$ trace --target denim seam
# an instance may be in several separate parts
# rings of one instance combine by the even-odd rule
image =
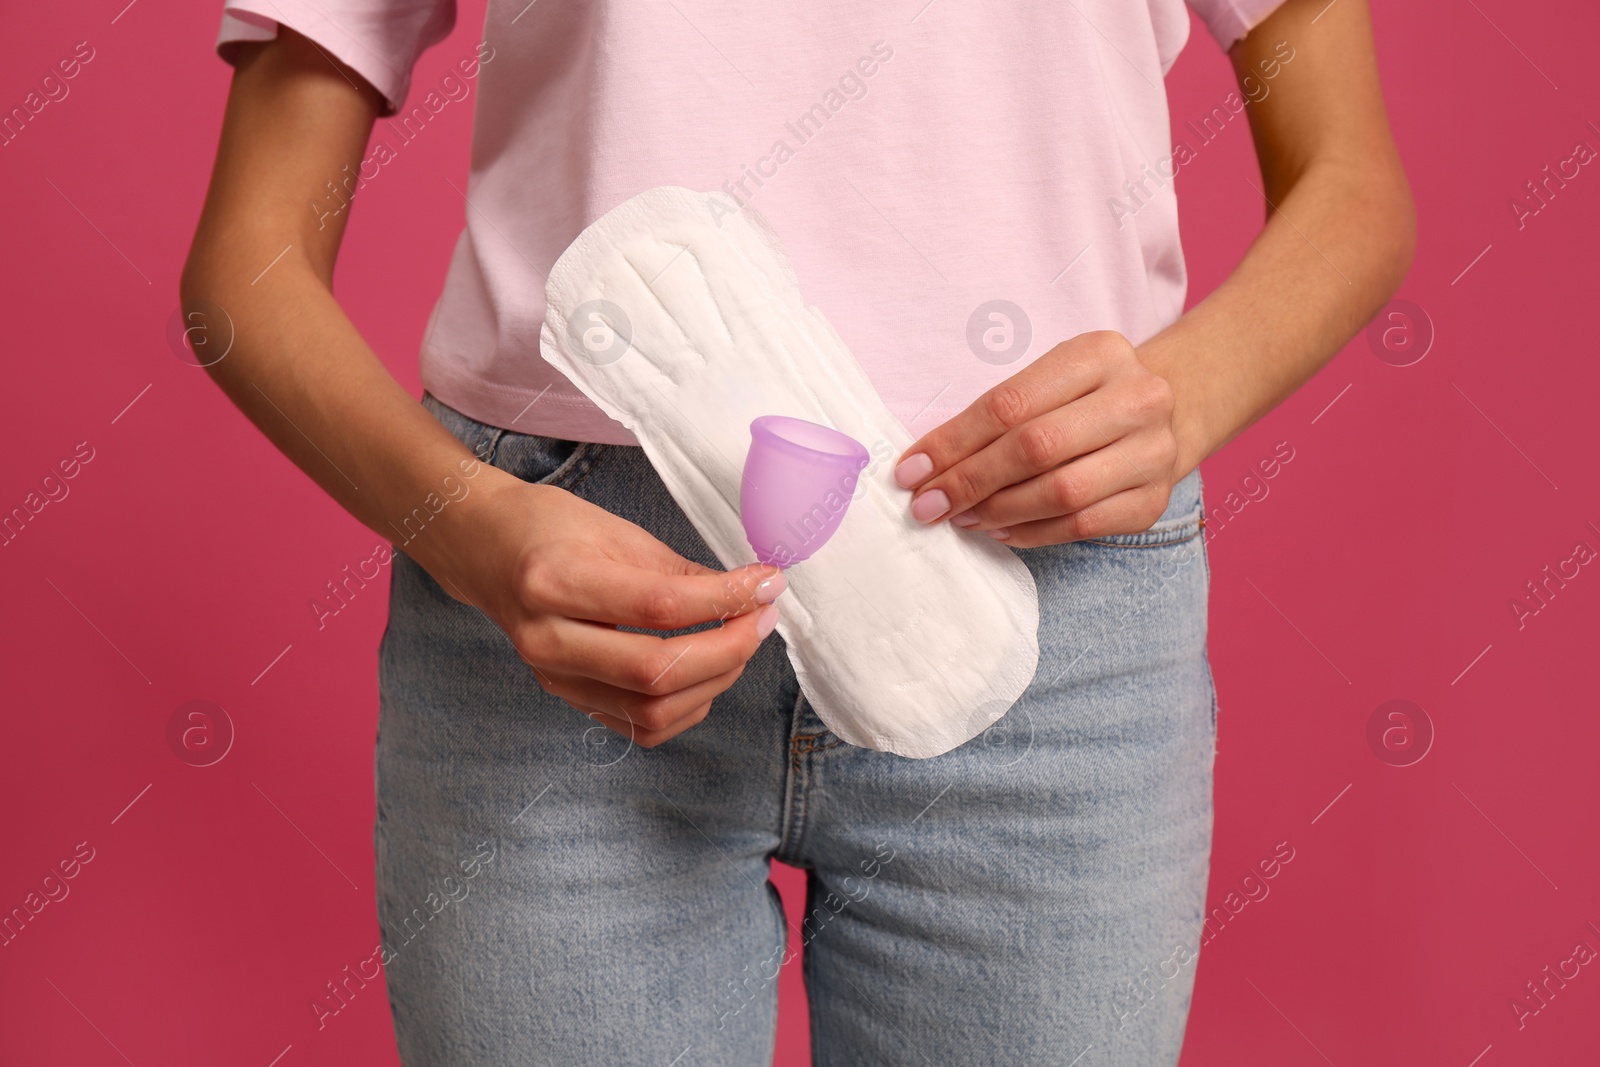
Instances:
[[[1209,636],[1206,643],[1202,648],[1202,658],[1205,665],[1211,696],[1211,715],[1213,742],[1213,756],[1218,737],[1219,698],[1214,673],[1209,657]],[[1203,567],[1203,575],[1205,580],[1206,598],[1208,602],[1212,576],[1209,558],[1209,550],[1203,539],[1199,549]]]
[[[1206,666],[1208,685],[1210,692],[1210,714],[1213,737],[1213,744],[1215,744],[1218,727],[1219,700],[1214,677],[1209,662],[1209,653],[1203,650],[1202,656]]]
[[[814,734],[797,735],[792,746],[796,759],[800,751],[809,754],[826,751],[843,744],[843,740],[837,738],[824,744],[816,744],[821,739],[828,736],[828,730]],[[798,743],[802,741],[807,742],[803,747]]]
[[[577,448],[554,468],[542,476],[535,478],[513,471],[508,471],[532,484],[559,487],[564,480],[571,476],[574,470],[583,459],[587,445],[579,444]]]
[[[478,441],[471,449],[478,455],[481,461],[493,465],[498,453],[498,449],[507,432],[505,429],[497,427],[486,427],[487,432],[481,432]],[[479,453],[479,447],[483,447],[486,451]]]
[[[800,757],[799,741],[806,736],[800,733],[804,692],[799,691],[791,711],[790,737],[787,746],[790,758],[788,762],[782,830],[775,856],[783,862],[798,866],[798,855],[805,831],[807,799],[806,792],[807,778],[805,765]]]
[[[1181,544],[1201,536],[1204,531],[1205,522],[1203,517],[1196,520],[1192,520],[1175,530],[1147,531],[1139,534],[1125,535],[1126,540],[1101,539],[1084,539],[1081,543],[1120,548],[1160,548]],[[1177,537],[1167,536],[1187,529],[1183,536]],[[1188,529],[1189,523],[1193,523],[1193,529]]]
[[[586,480],[596,467],[603,453],[604,446],[587,442],[580,445],[562,468],[572,467],[562,477],[547,483],[572,492]],[[582,462],[581,469],[573,464],[581,457]]]
[[[1157,522],[1145,530],[1137,533],[1111,535],[1101,538],[1086,538],[1077,543],[1102,545],[1110,547],[1131,548],[1164,547],[1185,542],[1203,534],[1206,523],[1203,495],[1194,508],[1182,515]]]

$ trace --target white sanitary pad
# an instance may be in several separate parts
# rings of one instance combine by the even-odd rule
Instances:
[[[584,230],[550,270],[541,354],[608,414],[632,431],[674,498],[725,568],[756,561],[739,519],[740,483],[753,418],[767,414],[791,416],[834,427],[865,445],[872,456],[838,532],[809,559],[788,569],[779,630],[807,700],[832,731],[851,744],[921,758],[940,755],[975,736],[1004,714],[1033,678],[1037,663],[1038,596],[1031,572],[1010,548],[947,523],[925,528],[909,514],[910,493],[892,480],[892,461],[915,439],[886,408],[846,345],[819,311],[805,304],[787,256],[763,218],[722,194],[661,186],[616,207]]]

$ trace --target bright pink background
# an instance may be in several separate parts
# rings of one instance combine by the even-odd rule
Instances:
[[[1521,232],[1506,201],[1581,138],[1600,148],[1600,73],[1592,59],[1600,17],[1590,4],[1382,4],[1376,16],[1385,87],[1420,212],[1420,253],[1401,296],[1425,308],[1438,337],[1421,363],[1391,367],[1360,337],[1296,397],[1205,465],[1213,505],[1281,440],[1296,450],[1263,499],[1213,529],[1212,653],[1222,701],[1212,903],[1284,839],[1297,857],[1203,952],[1184,1065],[1570,1064],[1600,1043],[1600,966],[1586,966],[1520,1032],[1507,1001],[1582,940],[1600,949],[1600,906],[1595,647],[1600,568],[1586,567],[1519,631],[1507,601],[1581,540],[1600,549],[1595,438],[1594,310],[1600,172],[1585,166]],[[317,633],[306,601],[377,542],[274,453],[200,372],[174,358],[164,337],[212,157],[229,71],[212,56],[217,4],[13,4],[0,45],[0,105],[7,110],[82,39],[97,55],[0,157],[0,201],[6,204],[4,319],[8,346],[0,510],[9,510],[83,440],[95,457],[0,556],[6,624],[0,911],[9,911],[84,839],[96,857],[0,956],[0,1062],[337,1065],[396,1062],[385,996],[375,984],[318,1033],[308,1000],[376,942],[371,837],[376,648],[386,594],[376,585]],[[362,193],[339,269],[340,296],[367,337],[415,392],[417,344],[461,219],[470,114],[450,108]],[[1193,296],[1214,288],[1251,239],[1260,218],[1248,132],[1238,121],[1180,174]],[[192,698],[224,705],[239,734],[225,761],[201,770],[178,761],[165,740],[172,710]],[[1169,79],[1175,127],[1210,110],[1233,88],[1226,60],[1199,27]],[[1416,766],[1387,766],[1365,739],[1371,712],[1396,697],[1421,704],[1438,734]],[[418,85],[473,49],[482,4],[465,3],[456,33],[421,60]],[[790,969],[778,1063],[806,1062],[801,989]]]

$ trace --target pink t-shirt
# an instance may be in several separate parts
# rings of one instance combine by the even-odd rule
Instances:
[[[475,78],[478,95],[464,226],[420,351],[422,385],[451,407],[494,426],[579,440],[636,443],[538,354],[546,272],[582,229],[613,206],[654,185],[725,190],[765,215],[790,253],[805,297],[831,320],[889,407],[915,435],[926,432],[1063,340],[1088,330],[1115,329],[1137,344],[1171,323],[1182,311],[1186,280],[1172,180],[1174,163],[1163,77],[1189,37],[1185,0],[1099,0],[971,4],[945,0],[888,5],[848,0],[774,0],[755,6],[703,0],[491,0],[477,56],[407,99],[416,57],[454,27],[453,0],[226,0],[219,44],[271,38],[280,22],[311,38],[369,80],[385,96],[392,126],[379,125],[373,145],[413,134]],[[1224,49],[1265,18],[1282,0],[1188,0]]]

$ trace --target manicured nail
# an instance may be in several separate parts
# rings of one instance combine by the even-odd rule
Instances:
[[[979,520],[973,509],[969,509],[958,515],[953,517],[950,521],[955,524],[964,528],[973,526],[978,524]]]
[[[758,639],[764,640],[772,631],[778,622],[780,613],[778,608],[774,605],[768,605],[758,617],[756,627]]]
[[[780,572],[759,583],[755,591],[755,599],[758,604],[769,604],[776,600],[786,589],[786,577]]]
[[[938,489],[919,495],[914,501],[911,509],[914,518],[923,523],[932,522],[950,510],[950,500],[944,492]]]
[[[932,459],[926,453],[917,453],[908,457],[897,466],[894,473],[895,480],[902,488],[912,488],[926,479],[933,471]]]
[[[998,540],[1004,540],[1009,538],[1011,534],[1010,528],[1001,528],[988,531],[989,536]]]

